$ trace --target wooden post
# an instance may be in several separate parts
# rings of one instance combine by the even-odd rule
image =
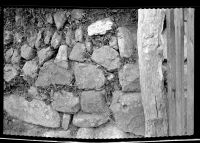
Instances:
[[[144,108],[145,120],[145,137],[160,136],[168,136],[168,125],[166,103],[166,97],[163,91],[163,76],[162,72],[163,44],[161,40],[162,33],[163,29],[165,14],[165,10],[161,9],[138,9],[138,28],[137,35],[138,53],[139,57],[140,79],[141,87],[142,103]]]
[[[187,133],[188,135],[192,135],[194,132],[194,8],[189,8],[188,11],[188,17],[186,25],[186,34],[188,39],[187,55],[187,77],[188,75],[187,82],[188,82],[187,87]]]
[[[167,9],[167,14],[166,18],[167,26],[167,51],[168,59],[167,57],[168,69],[168,75],[167,79],[168,85],[168,117],[169,131],[169,135],[171,136],[175,136],[176,134],[176,105],[175,92],[176,86],[175,88],[176,80],[176,58],[175,41],[175,34],[174,17],[174,9]]]
[[[185,112],[184,107],[185,109],[184,99],[185,101],[184,92],[183,84],[184,70],[184,32],[183,13],[183,9],[181,8],[179,9],[175,9],[174,12],[175,31],[175,38],[176,56],[176,115],[177,113],[176,122],[176,127],[177,135],[184,135],[185,133]]]

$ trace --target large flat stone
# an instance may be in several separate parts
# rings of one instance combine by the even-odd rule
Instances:
[[[108,106],[106,104],[105,96],[106,92],[104,91],[83,91],[81,94],[81,108],[83,112],[90,113],[99,113],[108,112]]]
[[[61,138],[72,138],[72,135],[70,134],[70,130],[65,131],[61,130],[51,130],[49,131],[48,131],[44,133],[43,134],[44,137],[48,137]]]
[[[106,33],[107,31],[112,29],[113,23],[110,18],[104,18],[106,19],[99,20],[94,23],[92,23],[92,24],[88,26],[88,34],[89,36],[96,35],[102,35]]]
[[[22,69],[22,71],[25,73],[23,74],[31,77],[34,78],[38,75],[37,74],[38,66],[37,61],[33,60],[29,61],[27,61],[24,65]]]
[[[12,116],[17,117],[17,118],[26,122],[30,123],[47,127],[55,128],[60,126],[60,117],[58,113],[51,108],[51,106],[47,105],[42,101],[34,99],[30,102],[29,102],[22,97],[15,95],[11,95],[7,97],[4,97],[4,110],[5,110]]]
[[[74,93],[63,91],[65,90],[63,90],[59,92],[55,92],[54,95],[52,105],[53,109],[54,109],[60,112],[70,113],[74,113],[78,112],[80,108],[79,97],[76,97],[72,94]]]
[[[127,134],[115,126],[116,125],[110,122],[109,122],[103,125],[98,128],[96,128],[95,133],[95,139],[110,139],[123,138],[127,138]]]
[[[75,126],[84,128],[91,127],[97,127],[107,122],[109,118],[107,114],[100,114],[94,113],[90,114],[82,112],[78,112],[80,113],[75,114],[73,118],[73,121],[72,121]]]
[[[102,71],[101,70],[97,68],[97,66],[91,64],[79,63],[75,63],[74,66],[74,71],[76,82],[76,86],[77,84],[78,88],[83,89],[99,89],[104,85],[105,81],[106,80],[104,75]]]
[[[123,131],[133,133],[137,135],[144,135],[145,123],[144,113],[143,108],[141,101],[141,97],[140,93],[124,93],[120,91],[115,91],[113,94],[113,99],[110,108],[112,110],[115,120],[117,127]]]
[[[79,128],[78,132],[77,130],[76,138],[89,139],[94,139],[95,134],[94,133],[94,128]]]
[[[65,85],[70,85],[73,78],[73,72],[70,70],[68,70],[59,66],[57,66],[57,65],[53,63],[49,63],[48,65],[44,66],[40,70],[38,77],[35,83],[36,86],[40,86],[45,87],[50,85],[51,84],[56,85],[54,84]]]
[[[118,52],[112,48],[108,46],[104,46],[100,48],[95,50],[94,51],[92,55],[91,59],[100,65],[101,65],[106,68],[106,69],[110,71],[113,70],[118,69],[120,66],[120,60]]]
[[[139,71],[139,67],[138,63],[134,63],[136,64],[125,64],[121,70],[119,70],[118,75],[119,77],[119,81],[122,87],[122,91],[131,91],[140,92],[140,86]]]

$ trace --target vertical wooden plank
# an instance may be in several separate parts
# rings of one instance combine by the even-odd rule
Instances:
[[[177,135],[184,135],[185,131],[185,117],[185,113],[184,106],[185,108],[184,99],[185,101],[184,96],[183,80],[184,74],[184,33],[183,14],[183,10],[181,7],[180,9],[176,9],[174,10],[175,34],[175,38],[176,56],[176,116],[177,114],[176,123],[177,121],[176,127]]]
[[[187,56],[187,81],[188,79],[187,90],[188,95],[187,98],[187,133],[188,135],[192,135],[194,132],[194,8],[189,8],[188,11],[188,15],[186,31],[188,39]]]
[[[176,108],[175,91],[176,73],[176,58],[175,41],[175,35],[174,18],[174,9],[168,9],[166,14],[167,30],[167,49],[168,61],[167,59],[168,65],[168,75],[167,79],[168,83],[168,113],[169,131],[169,135],[171,136],[175,136],[176,134]]]

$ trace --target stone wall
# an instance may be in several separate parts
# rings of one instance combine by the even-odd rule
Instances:
[[[11,30],[4,25],[4,112],[16,120],[33,127],[29,127],[28,132],[24,135],[36,135],[35,132],[40,131],[37,135],[48,137],[77,138],[132,138],[140,136],[144,136],[144,115],[140,92],[139,73],[137,54],[136,31],[137,27],[131,23],[128,19],[122,21],[116,20],[114,15],[110,16],[99,17],[85,24],[84,20],[88,19],[86,10],[81,9],[68,10],[58,9],[51,13],[46,13],[43,23],[38,21],[36,29],[29,27],[28,34],[18,32]],[[23,16],[16,12],[14,16],[15,25],[23,26]]]

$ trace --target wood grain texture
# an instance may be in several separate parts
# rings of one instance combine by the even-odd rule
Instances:
[[[177,135],[184,135],[185,133],[185,113],[184,106],[185,108],[184,99],[185,101],[184,94],[183,80],[184,74],[184,33],[183,14],[183,9],[181,8],[179,9],[174,9],[174,13],[175,31],[175,38],[176,56],[176,116],[177,114],[176,121],[177,122],[176,127]]]
[[[139,59],[140,77],[141,89],[142,101],[144,109],[145,117],[145,137],[160,136],[167,136],[168,134],[167,108],[166,107],[167,100],[164,94],[163,89],[163,78],[162,69],[163,47],[163,43],[161,42],[161,38],[162,34],[165,15],[165,10],[161,9],[138,9],[138,28],[137,35],[138,51]]]
[[[167,9],[167,14],[166,18],[167,26],[167,49],[168,61],[167,59],[168,67],[168,75],[167,79],[168,85],[168,115],[169,131],[169,135],[171,136],[175,136],[176,134],[176,105],[175,92],[176,74],[176,58],[175,41],[175,34],[174,17],[174,9]]]

